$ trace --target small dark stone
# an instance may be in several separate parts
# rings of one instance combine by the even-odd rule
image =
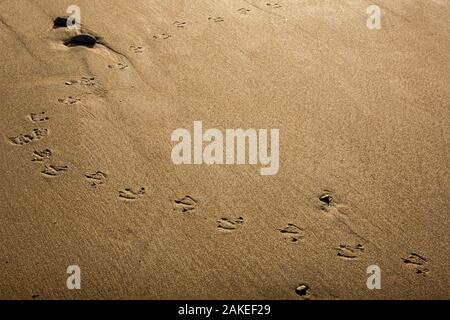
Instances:
[[[61,28],[66,28],[67,26],[67,17],[58,17],[54,20],[53,24],[54,23],[53,27],[54,29]]]
[[[330,205],[333,201],[333,197],[331,195],[327,194],[326,194],[324,195],[323,195],[319,198],[321,202],[326,203],[324,204]]]
[[[296,291],[296,293],[300,296],[306,296],[308,294],[309,288],[307,285],[303,284],[297,287],[295,291]]]
[[[64,44],[69,47],[79,46],[83,46],[91,48],[95,46],[97,42],[97,39],[93,36],[85,34],[81,34],[83,35],[78,35],[73,37],[65,42]]]

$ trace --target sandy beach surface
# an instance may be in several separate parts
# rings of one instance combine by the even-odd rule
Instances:
[[[450,222],[450,1],[446,0],[338,0],[334,1],[262,0],[129,1],[121,0],[0,0],[0,267],[0,299],[450,299]],[[204,129],[279,129],[279,171],[273,175],[260,175],[260,165],[175,165],[171,159],[173,131],[182,127],[192,132],[195,121],[202,121]],[[81,10],[81,31],[68,28],[54,19],[68,17],[67,8],[75,3]],[[367,29],[367,8],[374,3],[382,9],[381,30]],[[75,265],[81,269],[81,290],[67,289],[67,267]],[[376,265],[381,271],[381,289],[367,289],[368,267]],[[96,40],[93,46],[75,45],[79,33]]]

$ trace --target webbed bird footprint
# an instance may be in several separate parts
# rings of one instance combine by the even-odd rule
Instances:
[[[120,63],[112,64],[108,65],[108,68],[113,69],[120,70],[124,70],[129,68],[129,65],[128,64],[123,62],[118,62]]]
[[[30,120],[33,122],[45,122],[49,120],[49,118],[44,111],[39,113],[31,113],[30,116]]]
[[[267,8],[268,7],[275,8],[275,9],[282,8],[282,5],[278,3],[266,3]]]
[[[187,26],[187,22],[183,21],[177,21],[179,20],[173,22],[173,24],[178,28],[183,28]]]
[[[138,199],[144,195],[145,193],[145,189],[146,188],[142,187],[137,191],[136,191],[131,188],[126,188],[122,190],[119,190],[119,198],[126,200],[134,200]]]
[[[251,10],[246,8],[241,8],[237,10],[237,12],[244,15],[248,14]]]
[[[188,195],[182,198],[174,200],[174,209],[183,213],[190,212],[194,211],[198,203],[198,200]]]
[[[44,170],[41,171],[41,172],[44,176],[53,177],[57,176],[61,173],[65,172],[68,170],[68,166],[64,165],[46,165]]]
[[[217,221],[218,222],[218,226],[216,227],[220,230],[225,231],[233,231],[240,227],[244,222],[244,218],[240,217],[236,219],[226,218],[222,218]]]
[[[71,80],[64,83],[67,85],[74,85],[78,84],[78,85],[91,87],[96,85],[96,78],[93,76],[84,76],[79,80]]]
[[[49,131],[48,129],[41,129],[37,128],[39,129],[32,129],[34,130],[30,133],[24,134],[17,135],[19,136],[10,137],[9,140],[13,145],[22,146],[31,143],[31,142],[40,140],[48,135]]]
[[[426,276],[430,271],[427,266],[428,262],[428,260],[422,256],[416,253],[411,253],[408,258],[402,258],[402,260],[405,264],[414,268],[417,274],[422,274],[420,275]]]
[[[172,37],[173,36],[167,33],[159,33],[161,34],[157,34],[153,35],[153,39],[160,40],[164,40],[168,39]]]
[[[32,163],[33,162],[42,162],[50,159],[52,155],[52,151],[49,149],[46,149],[42,150],[35,150],[33,153]]]
[[[85,174],[86,179],[88,180],[92,187],[97,187],[106,183],[107,175],[104,173],[100,171],[96,171],[98,172],[90,174]]]
[[[288,225],[282,228],[278,229],[283,236],[285,240],[290,242],[295,243],[299,242],[304,236],[302,235],[303,229],[293,224],[289,223]]]
[[[215,22],[217,23],[222,22],[225,20],[221,17],[210,17],[212,16],[208,17],[208,20],[211,21]]]
[[[354,259],[358,258],[359,254],[365,250],[364,246],[360,244],[359,244],[355,246],[349,245],[339,245],[338,249],[336,247],[337,255],[338,256],[344,259]]]
[[[137,54],[143,53],[144,52],[144,48],[142,46],[138,46],[132,45],[130,46],[130,50]]]
[[[75,97],[69,96],[70,97],[63,98],[59,98],[58,101],[59,103],[68,105],[72,105],[79,104],[81,101],[81,99]]]

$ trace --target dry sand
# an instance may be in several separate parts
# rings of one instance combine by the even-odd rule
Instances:
[[[366,8],[374,2],[355,0],[318,1],[279,0],[280,6],[267,5],[268,0],[229,1],[209,0],[183,1],[76,0],[81,9],[83,32],[102,38],[94,48],[64,46],[64,42],[77,32],[53,27],[54,18],[63,17],[72,0],[0,0],[0,129],[0,298],[17,299],[88,298],[259,299],[450,299],[449,255],[450,163],[449,145],[450,71],[450,0],[376,0],[383,13],[381,30],[368,30]],[[178,128],[192,128],[194,120],[201,120],[207,128],[280,128],[280,171],[275,176],[260,176],[258,166],[175,166],[171,160],[171,132]],[[366,268],[377,264],[382,270],[382,290],[368,290]],[[81,266],[82,290],[66,289],[66,267]],[[299,296],[294,290],[302,283],[309,287],[307,296]],[[330,205],[318,200],[325,192],[334,198]]]

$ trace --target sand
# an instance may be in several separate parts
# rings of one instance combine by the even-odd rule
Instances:
[[[73,0],[5,0],[0,2],[0,174],[0,299],[449,299],[450,121],[450,0],[376,0],[382,11],[382,29],[369,31],[366,24],[368,0],[313,1],[279,0],[278,4],[260,0],[132,1],[76,0],[81,10],[82,32],[95,38],[92,46],[66,46],[78,32],[62,27],[54,28],[54,19],[67,16],[66,10]],[[173,165],[171,133],[180,127],[192,130],[194,121],[202,121],[206,128],[280,129],[280,168],[276,175],[263,176],[255,165]],[[77,264],[81,271],[81,290],[68,290],[66,267]],[[376,264],[381,269],[381,289],[367,289],[368,267]]]

